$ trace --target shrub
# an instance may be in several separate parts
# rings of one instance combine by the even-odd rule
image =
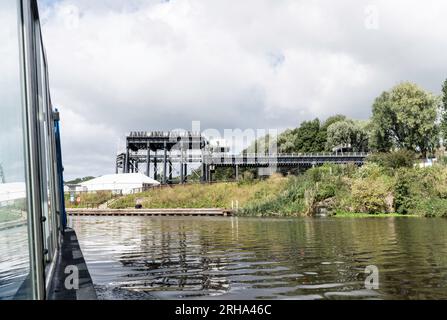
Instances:
[[[405,149],[401,149],[393,152],[385,153],[380,153],[374,154],[369,156],[367,161],[373,163],[377,164],[388,169],[409,168],[413,168],[415,161],[415,156],[414,152]]]
[[[385,213],[390,211],[389,206],[387,202],[387,198],[389,197],[389,192],[387,184],[381,179],[374,179],[368,178],[366,179],[359,179],[354,181],[352,187],[352,198],[353,210],[357,212],[374,214],[381,213]]]
[[[408,214],[412,206],[412,200],[410,192],[410,186],[409,175],[400,170],[396,176],[396,182],[394,188],[394,207],[396,212],[400,214]]]
[[[354,178],[358,179],[371,178],[378,178],[384,175],[384,168],[375,163],[368,163],[361,167],[360,167],[354,175]]]
[[[428,217],[447,217],[447,200],[443,199],[435,198],[428,198],[430,199],[426,199],[418,201],[417,202],[416,208],[414,209],[414,213],[421,216]]]

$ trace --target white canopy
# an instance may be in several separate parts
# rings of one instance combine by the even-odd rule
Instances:
[[[139,192],[143,191],[144,186],[151,185],[149,186],[161,185],[158,181],[154,180],[143,174],[139,173],[131,173],[127,174],[119,174],[107,175],[85,182],[81,183],[81,191],[91,192],[98,191],[108,191],[119,192],[123,194],[130,194]]]

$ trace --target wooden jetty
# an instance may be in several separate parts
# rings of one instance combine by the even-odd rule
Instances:
[[[67,209],[67,214],[71,216],[129,216],[152,217],[222,217],[227,217],[231,216],[235,213],[231,210],[215,208],[211,208],[207,209]]]

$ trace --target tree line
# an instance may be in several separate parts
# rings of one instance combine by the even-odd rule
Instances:
[[[424,158],[433,153],[447,138],[447,80],[443,83],[441,96],[436,96],[414,83],[408,82],[403,82],[384,92],[376,98],[372,106],[372,117],[367,120],[358,120],[350,119],[343,115],[337,115],[330,117],[324,122],[317,118],[313,120],[302,122],[300,126],[294,129],[288,129],[277,137],[276,141],[278,152],[283,153],[297,153],[330,152],[335,148],[342,145],[350,145],[354,152],[389,152],[395,150],[407,150],[418,154]],[[265,141],[273,141],[265,136],[254,143],[244,152],[268,152],[269,143]]]

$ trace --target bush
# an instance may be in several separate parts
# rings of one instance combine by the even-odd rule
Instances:
[[[372,214],[385,213],[389,212],[389,204],[387,203],[387,199],[389,196],[389,192],[387,184],[381,179],[374,179],[368,178],[366,179],[361,179],[353,181],[352,190],[352,198],[353,210],[356,212],[367,213]]]
[[[408,168],[412,168],[414,165],[416,156],[415,156],[414,152],[407,150],[402,149],[397,151],[386,153],[380,153],[374,154],[368,157],[367,161],[373,163],[377,164],[388,169]]]
[[[430,199],[426,199],[418,201],[417,202],[416,208],[414,209],[414,213],[421,216],[428,217],[447,217],[447,200],[443,199],[435,198],[428,198]]]
[[[408,214],[411,209],[412,205],[412,200],[410,192],[410,184],[409,175],[402,171],[400,171],[396,176],[396,182],[394,188],[394,207],[396,212],[400,214]]]

